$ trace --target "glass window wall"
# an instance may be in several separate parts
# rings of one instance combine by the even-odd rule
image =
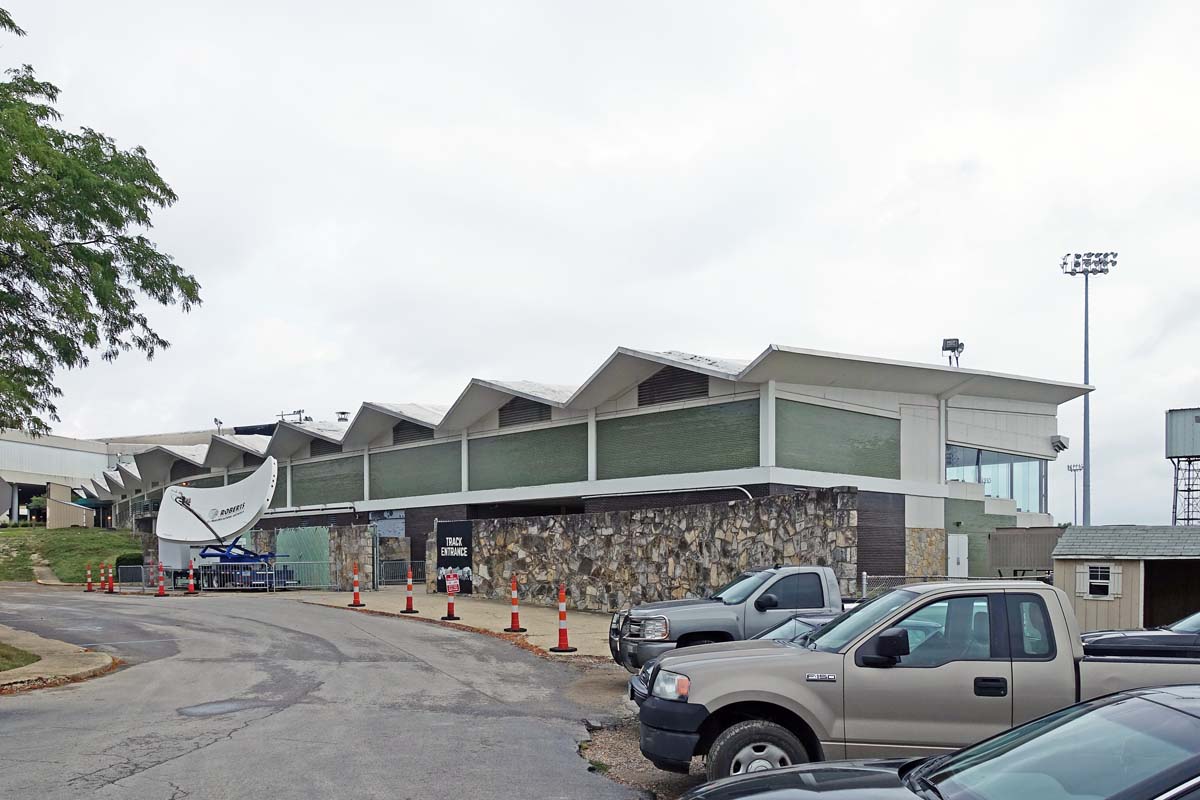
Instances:
[[[1047,505],[1046,490],[1047,461],[1043,459],[956,445],[948,445],[946,456],[946,477],[948,481],[959,481],[983,484],[985,496],[1015,500],[1019,511],[1045,513]]]

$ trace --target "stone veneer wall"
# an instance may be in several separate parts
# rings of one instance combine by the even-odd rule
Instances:
[[[830,489],[799,489],[792,493],[733,502],[587,514],[480,520],[474,521],[474,589],[483,596],[508,598],[509,577],[515,572],[521,583],[521,601],[554,606],[559,581],[566,582],[573,609],[608,611],[638,603],[698,596],[720,586],[747,567],[778,563],[832,566],[845,594],[853,592],[857,565],[857,490],[849,486]],[[427,574],[436,574],[436,548],[429,547]]]
[[[907,528],[905,532],[905,575],[911,577],[943,576],[947,574],[947,540],[945,528]]]

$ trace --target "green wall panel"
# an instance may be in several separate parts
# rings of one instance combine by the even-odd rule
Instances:
[[[348,502],[363,499],[363,464],[361,455],[343,458],[296,464],[292,463],[292,506],[299,506]]]
[[[287,465],[279,464],[277,468],[277,479],[276,484],[269,507],[274,508],[285,507],[287,504]]]
[[[996,575],[990,564],[989,541],[990,535],[999,527],[1013,527],[1017,524],[1015,515],[984,514],[984,503],[980,501],[957,499],[946,499],[945,504],[945,527],[947,534],[968,534],[968,576],[973,577],[992,577]]]
[[[230,472],[228,476],[228,481],[229,485],[236,483],[248,477],[253,474],[254,470],[250,470],[243,472]],[[277,468],[277,482],[282,483],[285,477],[284,466],[280,464]]]
[[[597,472],[600,479],[697,472],[757,466],[759,458],[758,430],[759,426],[758,400],[747,400],[601,420],[597,422]]]
[[[776,406],[776,464],[781,467],[885,478],[900,478],[900,421],[896,419],[780,399]]]
[[[202,478],[198,478],[188,481],[189,486],[196,488],[210,488],[224,485],[224,479],[223,475],[219,474]]]
[[[530,486],[587,480],[587,424],[577,424],[469,440],[469,489],[474,490]]]
[[[370,494],[372,499],[378,499],[417,496],[461,491],[461,441],[444,443],[375,453],[370,454]]]

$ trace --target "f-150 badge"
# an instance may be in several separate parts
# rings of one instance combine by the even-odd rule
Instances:
[[[837,675],[830,673],[806,673],[806,680],[810,682],[837,682]]]

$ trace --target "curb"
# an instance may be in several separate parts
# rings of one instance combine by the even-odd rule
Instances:
[[[612,659],[601,656],[575,655],[565,658],[550,652],[529,642],[523,634],[509,634],[446,621],[431,617],[421,617],[366,608],[353,608],[345,606],[336,606],[308,600],[299,600],[303,604],[371,615],[425,623],[456,630],[488,636],[511,644],[543,659],[563,663],[577,663],[587,665],[598,663],[608,663]]]
[[[125,663],[120,659],[109,655],[109,664],[64,676],[39,677],[7,682],[0,680],[0,696],[27,692],[47,688],[51,688],[79,682],[113,672]]]

